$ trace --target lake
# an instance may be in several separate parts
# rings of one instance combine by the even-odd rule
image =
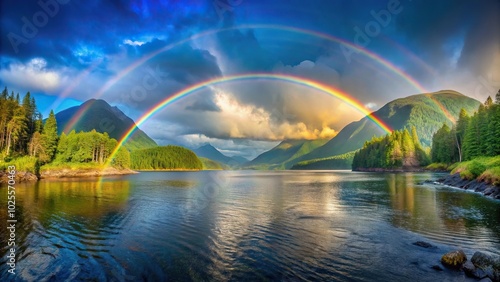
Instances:
[[[457,189],[431,185],[419,185],[423,180],[439,178],[441,174],[423,173],[378,174],[343,171],[203,171],[199,172],[144,172],[134,175],[93,179],[46,180],[33,184],[16,184],[17,260],[15,277],[7,272],[7,188],[0,187],[1,281],[17,280],[34,281],[89,280],[106,281],[275,281],[470,281],[461,273],[450,270],[438,271],[430,268],[438,263],[442,254],[460,247],[470,257],[476,249],[500,255],[500,201]],[[437,247],[428,249],[413,245],[417,241],[429,242]]]

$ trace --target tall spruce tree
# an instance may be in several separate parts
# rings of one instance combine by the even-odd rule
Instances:
[[[54,112],[51,110],[48,118],[43,128],[42,135],[42,140],[43,154],[40,155],[40,161],[44,163],[50,162],[53,159],[56,152],[58,140],[57,129],[57,123]]]

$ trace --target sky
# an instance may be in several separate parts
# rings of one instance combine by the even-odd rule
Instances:
[[[137,121],[149,109],[187,87],[216,78],[253,73],[291,75],[330,86],[356,100],[368,110],[375,111],[391,100],[419,93],[451,89],[482,101],[489,95],[494,95],[500,87],[500,0],[469,1],[463,0],[382,0],[378,1],[346,0],[274,0],[162,0],[158,1],[130,0],[99,1],[51,0],[29,1],[3,0],[1,4],[0,85],[23,95],[29,90],[34,96],[43,115],[47,116],[51,109],[57,112],[92,98],[103,99]],[[207,85],[158,111],[139,127],[161,145],[176,144],[194,148],[210,143],[226,154],[252,158],[286,139],[303,139],[332,138],[348,123],[360,119],[365,115],[350,104],[312,88],[285,81],[259,78]]]

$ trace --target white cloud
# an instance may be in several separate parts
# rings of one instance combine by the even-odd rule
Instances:
[[[129,39],[126,39],[122,42],[125,44],[133,46],[140,46],[146,43],[147,42],[139,41],[133,41]]]
[[[18,63],[13,63],[7,68],[0,70],[0,78],[5,84],[10,85],[17,86],[23,89],[27,89],[31,91],[42,91],[52,93],[58,89],[65,80],[65,77],[62,77],[60,73],[56,71],[46,69],[47,63],[43,58],[34,58],[26,64]]]

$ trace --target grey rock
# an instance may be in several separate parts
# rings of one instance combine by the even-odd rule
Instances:
[[[474,253],[471,259],[471,261],[474,265],[474,266],[482,268],[488,267],[492,267],[494,265],[495,261],[493,257],[489,255],[479,251],[478,251]]]

